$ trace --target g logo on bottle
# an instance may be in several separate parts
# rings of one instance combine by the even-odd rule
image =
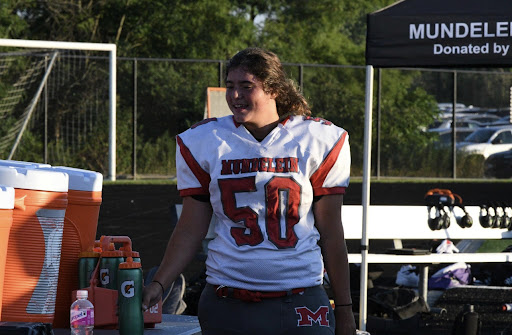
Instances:
[[[104,269],[100,269],[100,276],[101,284],[103,285],[107,285],[110,283],[109,270],[108,268],[102,268]]]
[[[134,282],[133,280],[126,280],[128,281],[124,281],[121,285],[121,292],[124,297],[129,298],[133,297],[135,295]]]

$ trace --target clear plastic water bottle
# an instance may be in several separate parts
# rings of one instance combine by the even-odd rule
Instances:
[[[88,300],[88,290],[78,290],[76,294],[77,300],[72,303],[70,310],[70,326],[72,335],[92,335],[94,326],[94,307],[92,303]]]

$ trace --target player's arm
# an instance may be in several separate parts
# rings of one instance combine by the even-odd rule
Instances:
[[[183,199],[183,203],[182,212],[168,243],[163,259],[153,280],[161,283],[164,289],[168,288],[183,271],[185,268],[194,257],[203,240],[207,233],[212,214],[212,209],[210,203],[196,200],[189,196]],[[145,283],[143,294],[142,308],[145,310],[158,302],[162,295],[163,291],[161,286],[155,282],[150,283]]]
[[[320,234],[320,244],[325,265],[334,297],[335,304],[340,306],[335,308],[336,324],[336,335],[347,334],[356,334],[355,320],[352,312],[350,288],[350,277],[346,245],[344,237],[344,232],[341,217],[341,208],[343,201],[343,194],[336,194],[334,195],[324,195],[314,203],[315,224]]]

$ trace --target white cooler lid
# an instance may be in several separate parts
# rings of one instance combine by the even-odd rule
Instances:
[[[67,173],[33,168],[8,166],[0,166],[0,185],[10,186],[16,189],[23,189],[47,191],[60,192],[68,192],[69,177]]]
[[[0,209],[13,209],[14,207],[14,201],[15,197],[14,188],[2,185],[0,185]]]
[[[62,172],[67,173],[69,177],[69,190],[86,191],[102,191],[103,176],[101,173],[88,170],[69,167],[61,166],[54,166],[49,168],[41,168],[41,170],[48,170]]]
[[[5,166],[22,167],[33,168],[48,167],[52,166],[50,164],[31,162],[22,161],[10,160],[0,160],[0,166]]]

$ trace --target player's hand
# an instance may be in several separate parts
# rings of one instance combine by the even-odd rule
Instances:
[[[142,299],[142,308],[143,312],[147,311],[148,309],[149,308],[158,303],[159,301],[162,297],[162,289],[160,285],[158,283],[154,282],[150,282],[148,285],[143,288]]]
[[[354,317],[351,306],[341,307],[335,308],[335,317],[336,321],[335,334],[338,335],[356,335],[356,325]]]

